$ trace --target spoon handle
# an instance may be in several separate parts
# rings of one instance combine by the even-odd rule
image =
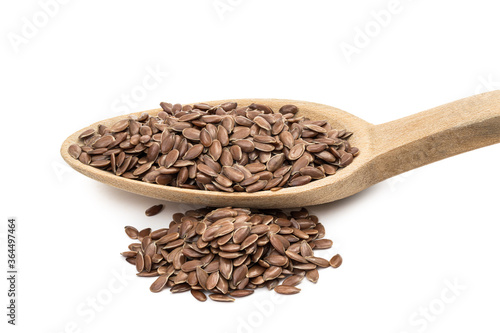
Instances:
[[[374,146],[375,154],[374,164],[376,181],[380,181],[433,162],[465,152],[500,142],[500,89],[460,100],[390,122],[375,126],[374,131]]]

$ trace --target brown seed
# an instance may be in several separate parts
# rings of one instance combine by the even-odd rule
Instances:
[[[332,247],[333,243],[331,240],[327,239],[320,239],[312,242],[312,245],[313,243],[315,247],[313,248],[318,249],[328,249]]]
[[[126,226],[125,229],[126,234],[132,239],[137,239],[139,233],[137,229],[131,226]]]
[[[110,164],[110,160],[95,160],[97,161],[93,161],[89,164],[92,166],[97,167],[104,167],[109,165]]]
[[[308,262],[304,257],[297,253],[291,250],[287,250],[285,253],[289,258],[301,263],[308,263]]]
[[[338,268],[342,263],[342,257],[338,254],[336,254],[330,259],[329,264],[334,268]]]
[[[212,143],[212,144],[209,149],[209,154],[212,158],[215,161],[219,160],[220,157],[222,153],[222,146],[223,146],[220,140],[214,140]]]
[[[299,293],[302,290],[298,288],[293,286],[285,285],[281,285],[274,288],[274,289],[277,293],[285,295],[290,295]]]
[[[233,242],[237,244],[238,244],[244,241],[249,234],[251,229],[247,226],[246,226],[236,229],[233,236]]]
[[[264,180],[260,180],[246,187],[246,191],[249,193],[256,192],[266,187],[267,183],[268,182]]]
[[[312,269],[314,270],[308,270],[306,274],[306,278],[310,281],[314,283],[316,283],[318,281],[319,277],[319,271],[316,269]]]
[[[201,267],[202,265],[200,260],[190,260],[181,265],[181,270],[188,273],[196,270],[197,267]]]
[[[91,128],[92,129],[88,129],[84,131],[79,135],[79,139],[83,139],[82,140],[90,137],[95,134],[95,130]]]
[[[303,270],[309,270],[316,269],[317,266],[316,265],[311,263],[306,263],[308,264],[298,264],[294,265],[294,269]]]
[[[198,157],[202,152],[204,148],[205,147],[201,144],[196,144],[187,150],[183,157],[184,160],[192,160]]]
[[[167,234],[168,233],[168,229],[166,228],[163,228],[156,230],[152,232],[151,233],[150,235],[152,240],[157,240],[161,238]]]
[[[200,143],[205,147],[210,147],[212,143],[212,138],[210,134],[206,128],[203,128],[200,133]]]
[[[338,167],[347,167],[359,153],[359,148],[351,147],[347,139],[353,134],[344,130],[334,130],[326,120],[313,120],[294,116],[299,109],[293,105],[283,105],[277,114],[268,106],[256,103],[237,108],[233,102],[224,103],[225,107],[219,106],[169,104],[161,102],[162,111],[154,115],[144,112],[133,119],[123,119],[108,127],[98,124],[98,133],[93,129],[87,129],[79,135],[84,145],[75,144],[69,147],[69,154],[83,163],[112,172],[116,175],[165,186],[179,186],[186,189],[197,189],[232,192],[254,192],[264,190],[278,190],[285,187],[304,185],[311,181],[335,174]],[[232,180],[232,185],[220,177],[220,182],[214,180],[220,172],[220,165],[234,168],[242,172],[246,180],[257,175],[259,179],[253,178],[245,183]],[[210,173],[200,162],[216,171]],[[273,176],[263,172],[266,168]]]
[[[231,278],[233,270],[233,265],[231,260],[229,259],[224,258],[220,258],[219,266],[219,270],[221,274],[224,278],[229,280]]]
[[[159,276],[158,272],[157,271],[153,271],[147,272],[148,271],[145,271],[135,274],[140,277],[155,277]]]
[[[200,139],[201,131],[195,128],[190,127],[182,130],[182,135],[186,138],[193,141],[199,141]],[[182,121],[187,121],[192,120],[193,119],[186,119],[188,120],[184,119],[178,119]]]
[[[161,138],[160,149],[162,154],[166,154],[170,152],[172,149],[174,145],[176,140],[176,136],[174,133],[170,133],[165,131],[164,133],[163,131]]]
[[[301,168],[299,171],[302,176],[309,176],[313,179],[320,179],[325,177],[325,173],[318,168],[308,166],[308,167]]]
[[[300,248],[300,252],[303,257],[310,257],[314,255],[314,253],[311,247],[306,241],[302,241],[301,244]]]
[[[267,261],[270,265],[279,266],[283,266],[287,264],[288,262],[288,261],[287,257],[279,255],[271,255],[265,258],[266,263]]]
[[[266,130],[271,130],[271,126],[262,116],[258,116],[253,119],[253,120],[258,126]]]
[[[304,239],[308,239],[309,237],[309,235],[303,231],[297,228],[292,228],[292,230],[293,234],[299,238]]]
[[[179,293],[186,292],[190,290],[191,290],[191,286],[189,284],[185,283],[181,283],[173,286],[170,290],[173,293]]]
[[[231,291],[230,296],[235,297],[245,297],[250,295],[254,293],[254,291],[252,290],[245,289],[241,289],[239,290]]]
[[[161,291],[165,286],[167,282],[169,277],[166,275],[160,275],[153,283],[150,287],[150,291],[156,293]]]
[[[241,265],[234,270],[233,275],[233,281],[232,281],[235,286],[239,286],[238,285],[245,277],[247,277],[248,271],[248,267],[245,265]]]
[[[334,155],[327,151],[323,151],[319,153],[316,153],[315,155],[326,162],[330,163],[334,163],[336,161],[336,157]]]
[[[222,252],[218,252],[218,255],[223,258],[230,259],[235,259],[243,255],[242,253],[238,252],[228,252],[220,251]]]
[[[198,290],[191,289],[191,293],[194,298],[201,302],[205,302],[207,299],[207,297],[202,291]]]
[[[179,237],[179,233],[170,233],[157,240],[156,243],[157,245],[161,245],[166,244],[175,240]]]
[[[165,161],[163,166],[166,168],[169,168],[176,162],[180,155],[179,150],[175,149],[172,149],[166,156]]]
[[[138,236],[138,240],[142,242],[144,238],[145,238],[150,235],[151,231],[152,231],[151,228],[144,228],[146,229],[142,229],[139,233]]]
[[[128,119],[124,119],[115,123],[110,129],[111,132],[120,132],[126,129],[129,125],[130,120]]]
[[[307,261],[308,261],[320,267],[324,267],[323,268],[330,266],[330,264],[328,260],[318,257],[312,256],[308,256],[310,257],[305,257]]]
[[[210,274],[207,280],[206,285],[207,289],[210,290],[214,289],[217,285],[218,284],[220,275],[219,276],[219,271],[213,272],[215,273]]]
[[[284,254],[285,254],[285,247],[282,241],[279,237],[281,237],[281,236],[274,234],[270,234],[269,238],[272,245],[279,253]]]
[[[157,205],[155,205],[149,208],[145,211],[145,215],[148,216],[153,216],[158,214],[162,210],[164,206],[161,204]]]
[[[304,276],[303,274],[294,274],[296,275],[291,275],[283,280],[282,285],[289,286],[295,286],[299,284],[303,280]]]
[[[280,113],[283,114],[287,114],[291,113],[292,114],[296,114],[298,112],[298,108],[294,105],[283,105],[279,110]]]
[[[121,255],[127,258],[135,258],[137,254],[137,251],[124,251],[126,252],[122,252]]]
[[[82,152],[79,157],[78,160],[84,164],[88,164],[87,165],[91,163],[91,159],[89,155],[87,154],[89,153],[83,152]]]
[[[209,296],[212,300],[220,302],[234,302],[235,299],[229,296],[221,294],[210,294]]]
[[[224,166],[222,169],[223,174],[229,179],[234,182],[240,182],[244,180],[244,174],[239,170],[233,167],[230,167]]]
[[[142,252],[140,252],[137,254],[136,261],[136,268],[139,273],[143,271],[144,269],[144,258]]]
[[[82,153],[82,150],[80,146],[76,144],[73,144],[69,146],[68,151],[69,155],[74,158],[77,159],[79,158],[81,153]]]
[[[289,185],[292,186],[301,186],[307,184],[312,180],[311,176],[299,176],[289,181]]]
[[[230,138],[230,140],[236,140],[243,139],[247,138],[250,134],[250,128],[242,126],[239,126],[235,128],[233,133]]]
[[[196,267],[196,273],[198,281],[200,285],[203,289],[207,290],[207,287],[208,273],[200,267]]]
[[[285,160],[285,155],[283,154],[278,154],[274,156],[267,162],[267,163],[266,167],[268,171],[273,172],[281,168]]]
[[[109,145],[115,141],[115,138],[111,135],[104,135],[96,141],[92,145],[95,149],[108,147]]]
[[[220,158],[219,160],[222,166],[227,166],[229,167],[233,165],[233,158],[230,152],[227,148],[224,148],[221,153]],[[230,148],[234,147],[238,147],[236,146],[233,146]]]
[[[214,170],[206,165],[202,163],[199,163],[197,166],[198,170],[203,173],[209,176],[213,177],[217,177],[218,175],[218,173]]]
[[[252,234],[247,237],[243,241],[240,246],[240,250],[243,250],[255,243],[259,237],[257,234]]]
[[[234,143],[235,144],[239,146],[241,148],[242,152],[250,153],[251,152],[255,149],[255,146],[253,141],[246,139],[242,139],[240,140],[235,140]]]
[[[237,145],[234,145],[230,147],[229,151],[231,155],[232,159],[238,161],[242,159],[243,155],[243,153],[241,147]]]
[[[292,294],[301,291],[296,287],[305,276],[314,283],[319,278],[318,268],[332,265],[327,260],[314,256],[313,248],[330,247],[332,242],[321,238],[325,233],[324,227],[315,215],[311,215],[306,209],[294,210],[289,215],[279,210],[256,211],[244,208],[223,207],[215,209],[205,208],[174,214],[168,228],[162,228],[152,231],[150,227],[139,231],[132,227],[124,228],[128,236],[141,242],[129,244],[129,250],[121,253],[128,262],[136,266],[138,276],[157,278],[150,288],[152,292],[158,292],[167,286],[174,293],[191,290],[194,297],[202,301],[207,298],[202,290],[211,290],[216,295],[241,297],[250,295],[256,287],[265,287],[283,294]],[[282,279],[282,286],[278,285]]]
[[[319,133],[327,133],[327,130],[324,128],[320,126],[313,124],[305,124],[304,127],[312,131]]]
[[[220,174],[216,177],[215,181],[221,185],[222,186],[226,187],[230,187],[231,186],[233,182],[228,178],[221,174]]]
[[[282,270],[282,268],[277,266],[269,266],[271,267],[267,268],[263,275],[263,279],[266,281],[270,280],[275,279],[281,274]]]
[[[303,143],[299,143],[299,144],[294,145],[290,150],[288,157],[289,160],[296,160],[301,157],[304,153],[305,149],[305,145]]]

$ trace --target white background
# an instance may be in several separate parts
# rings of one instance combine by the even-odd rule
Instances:
[[[134,270],[119,254],[130,242],[123,231],[124,225],[159,228],[168,225],[172,214],[191,206],[167,203],[161,215],[146,219],[143,210],[159,201],[126,193],[89,179],[67,167],[59,155],[60,145],[69,134],[94,122],[124,113],[156,108],[161,101],[185,103],[207,100],[253,97],[298,99],[332,105],[376,124],[396,119],[474,94],[500,88],[499,6],[492,1],[402,0],[393,5],[389,0],[363,1],[248,1],[244,0],[166,1],[27,1],[3,1],[0,6],[1,38],[1,93],[2,193],[0,243],[2,277],[6,269],[6,217],[18,217],[18,325],[14,328],[6,323],[7,286],[5,277],[0,284],[1,326],[11,332],[135,332],[156,329],[213,332],[298,332],[313,329],[319,332],[444,332],[499,331],[500,270],[498,264],[500,222],[498,218],[500,146],[492,146],[447,159],[388,180],[350,198],[310,209],[326,224],[328,238],[334,239],[335,248],[321,256],[329,258],[338,251],[345,260],[340,269],[322,269],[317,285],[304,281],[300,295],[276,299],[266,289],[232,304],[195,301],[189,294],[151,293],[147,290],[154,279],[134,277]],[[373,14],[396,8],[380,25]],[[160,73],[145,89],[143,82],[152,70]],[[350,44],[358,52],[346,57],[340,46]],[[359,30],[371,29],[369,40],[359,40]],[[141,90],[146,94],[132,96],[129,106],[123,98]],[[450,283],[461,285],[453,293]],[[419,311],[430,311],[427,318]]]

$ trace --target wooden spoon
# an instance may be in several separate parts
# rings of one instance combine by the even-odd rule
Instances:
[[[319,180],[313,181],[306,185],[273,191],[263,191],[252,193],[237,192],[231,193],[196,190],[165,186],[127,179],[82,163],[70,156],[67,151],[70,145],[78,142],[78,136],[83,130],[78,131],[67,138],[61,148],[62,157],[71,167],[89,177],[99,181],[127,191],[163,200],[211,206],[229,206],[271,208],[285,208],[315,205],[342,199],[361,191],[383,180],[421,166],[468,151],[500,142],[500,91],[494,91],[463,99],[397,120],[379,125],[374,125],[341,110],[330,106],[301,101],[274,99],[244,99],[234,100],[240,105],[248,105],[255,102],[268,105],[276,111],[284,104],[293,104],[299,107],[299,113],[314,120],[327,119],[336,129],[345,129],[355,133],[349,140],[351,145],[360,148],[360,155],[346,168],[339,169],[336,174]],[[129,117],[124,115],[95,123],[89,127],[97,129],[99,123],[109,126],[117,121]],[[218,105],[228,100],[206,102],[212,105]],[[146,111],[155,116],[161,109],[154,109]],[[474,168],[479,163],[471,163]]]

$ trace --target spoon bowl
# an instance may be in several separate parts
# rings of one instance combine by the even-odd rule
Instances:
[[[231,100],[245,106],[254,103],[269,105],[275,111],[285,104],[295,104],[299,109],[298,116],[304,116],[313,120],[328,120],[334,129],[345,129],[354,133],[349,140],[352,146],[359,148],[360,153],[348,167],[338,169],[336,174],[300,186],[285,188],[277,191],[237,192],[232,193],[187,189],[144,182],[125,178],[80,162],[68,155],[68,148],[71,144],[78,143],[78,136],[84,129],[75,132],[64,141],[61,148],[61,155],[70,166],[79,172],[93,179],[127,191],[162,200],[218,207],[225,206],[267,208],[289,208],[321,204],[341,199],[359,192],[385,179],[435,161],[478,148],[500,142],[500,90],[470,97],[410,116],[380,125],[375,125],[339,109],[330,106],[308,102],[280,99],[240,99],[205,102],[211,105],[218,105]],[[97,130],[99,124],[110,126],[119,120],[127,118],[131,115],[124,115],[97,122],[85,129],[92,128]],[[154,116],[163,109],[153,109],[145,111]],[[142,112],[132,114],[139,116]]]

